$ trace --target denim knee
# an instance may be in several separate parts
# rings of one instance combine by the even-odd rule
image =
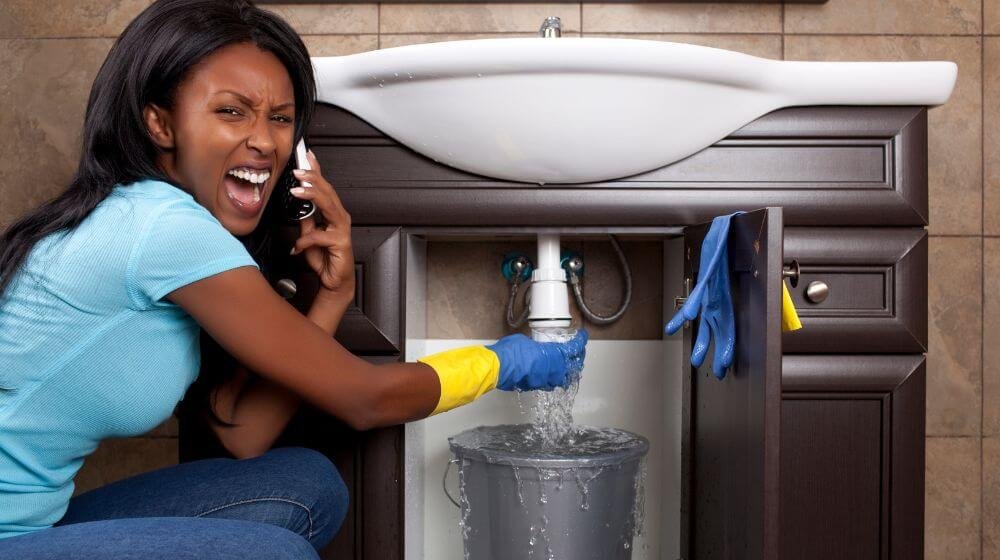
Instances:
[[[241,533],[240,538],[241,542],[251,551],[251,558],[265,560],[295,560],[318,559],[315,548],[312,543],[297,533],[280,527],[262,523],[257,523],[253,533],[247,532]],[[252,534],[251,540],[246,538]]]
[[[294,474],[304,498],[311,504],[313,523],[313,536],[310,540],[317,549],[321,549],[333,539],[345,519],[349,502],[349,495],[347,487],[336,467],[331,460],[321,453],[312,449],[300,447],[286,447],[273,449],[267,453],[285,464],[285,473]]]
[[[39,530],[33,533],[0,539],[0,558],[16,558],[20,560],[45,560],[68,558],[79,560],[105,560],[111,558],[140,558],[146,560],[198,560],[209,558],[216,560],[319,560],[319,556],[307,540],[295,532],[269,524],[241,520],[223,519],[203,519],[191,517],[139,517],[83,522]]]

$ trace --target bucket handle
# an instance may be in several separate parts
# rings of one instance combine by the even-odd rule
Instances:
[[[442,480],[442,485],[444,492],[447,497],[456,507],[461,508],[461,505],[451,495],[447,487],[447,480],[448,474],[453,464],[457,464],[459,461],[456,457],[449,460],[444,473]]]

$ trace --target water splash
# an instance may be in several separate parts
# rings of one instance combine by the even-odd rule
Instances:
[[[461,515],[459,523],[459,527],[462,535],[464,545],[464,560],[470,560],[469,543],[471,535],[471,526],[469,522],[469,518],[471,509],[466,490],[466,473],[470,462],[464,458],[460,461],[459,470],[459,488]]]
[[[521,505],[524,505],[523,490],[523,482],[520,476],[520,468],[516,465],[511,465],[516,483],[516,488],[518,500]]]
[[[539,439],[544,445],[553,446],[566,443],[572,445],[577,435],[574,428],[572,411],[579,388],[583,363],[578,359],[568,364],[569,370],[568,375],[570,382],[566,388],[558,387],[550,391],[533,391],[527,396],[519,400],[519,406],[526,400],[530,420],[535,429],[534,437]],[[577,330],[570,328],[549,328],[532,328],[532,339],[541,342],[567,342],[576,335]]]
[[[642,456],[636,476],[634,488],[634,494],[636,497],[633,508],[633,526],[632,537],[643,534],[645,518],[645,489],[647,477],[647,456]]]

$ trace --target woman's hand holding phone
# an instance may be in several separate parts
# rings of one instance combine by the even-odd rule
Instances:
[[[299,221],[301,232],[292,249],[293,256],[301,253],[320,279],[321,287],[314,303],[326,301],[346,306],[353,298],[355,293],[355,266],[351,236],[351,218],[343,206],[333,187],[322,175],[318,160],[310,149],[306,157],[311,169],[294,169],[293,174],[301,186],[290,190],[291,194],[297,198],[311,201],[322,215],[325,225],[318,227],[315,218],[315,214]]]

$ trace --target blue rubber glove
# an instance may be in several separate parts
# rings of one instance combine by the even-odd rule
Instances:
[[[537,342],[522,334],[509,335],[486,347],[496,353],[499,359],[500,367],[497,384],[497,388],[504,390],[551,390],[557,387],[565,387],[582,368],[589,335],[585,329],[580,329],[573,339],[563,343],[553,342]]]
[[[731,215],[715,217],[702,244],[698,283],[682,307],[666,325],[665,331],[672,335],[683,326],[686,321],[692,320],[700,314],[700,319],[697,338],[692,349],[691,364],[700,368],[714,337],[713,374],[719,379],[725,378],[726,371],[732,364],[735,353],[735,324],[730,287],[727,244],[731,218],[743,212],[737,212]]]

